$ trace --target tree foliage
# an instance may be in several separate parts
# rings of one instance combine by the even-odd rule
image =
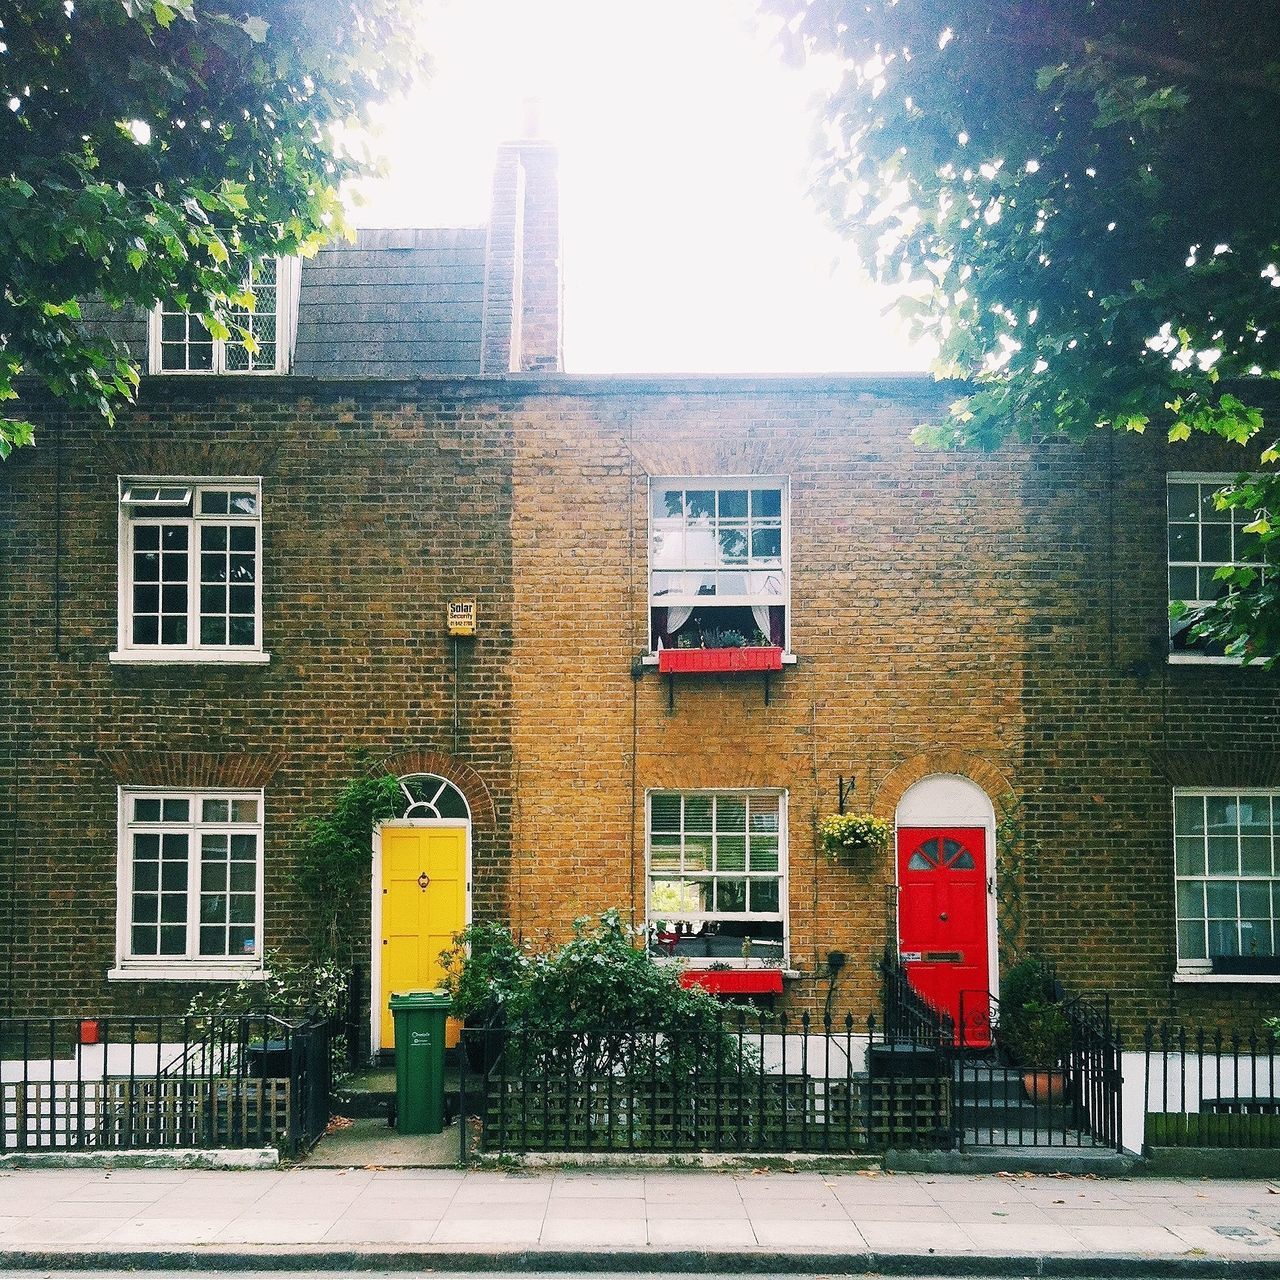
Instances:
[[[782,47],[793,57],[835,56],[842,71],[825,103],[817,188],[832,219],[857,246],[876,279],[903,288],[900,306],[915,336],[938,343],[940,372],[973,380],[945,423],[921,434],[933,444],[994,446],[1010,433],[1059,429],[1079,439],[1099,427],[1135,430],[1156,425],[1177,442],[1201,431],[1249,446],[1240,463],[1258,478],[1221,500],[1256,512],[1252,537],[1269,532],[1265,510],[1280,513],[1276,431],[1263,417],[1265,379],[1280,377],[1280,152],[1274,141],[1280,101],[1280,7],[1263,4],[1220,5],[1188,0],[1112,5],[1074,0],[765,0],[782,21]],[[1199,619],[1201,631],[1244,658],[1280,654],[1280,609],[1262,591],[1263,574],[1226,571],[1222,580],[1236,591]],[[1280,568],[1280,545],[1257,541],[1248,556]]]
[[[373,104],[402,90],[422,64],[407,0],[74,0],[0,0],[0,401],[12,402],[0,417],[0,457],[33,438],[34,428],[15,404],[23,375],[74,405],[91,407],[107,419],[136,389],[137,369],[121,349],[84,331],[78,301],[95,295],[111,307],[150,307],[163,299],[206,316],[216,338],[229,336],[228,308],[253,306],[243,287],[244,260],[306,252],[344,228],[338,188],[373,167],[362,147],[348,146]]]

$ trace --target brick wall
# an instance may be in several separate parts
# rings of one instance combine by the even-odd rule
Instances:
[[[399,769],[430,767],[454,777],[474,809],[475,912],[483,917],[505,914],[509,835],[510,415],[499,401],[415,388],[255,380],[147,379],[139,406],[109,432],[70,414],[48,415],[38,449],[20,451],[0,472],[3,509],[19,515],[4,555],[3,632],[22,661],[3,718],[9,734],[0,876],[7,884],[4,1011],[183,1008],[190,993],[171,984],[106,983],[115,945],[116,787],[120,781],[265,785],[266,946],[297,950],[303,937],[294,882],[298,824],[360,770],[351,753],[362,748]],[[263,476],[265,667],[111,665],[106,658],[116,641],[116,477],[127,473]],[[481,632],[461,649],[456,744],[452,655],[445,632],[445,603],[457,595],[477,598]],[[360,951],[367,962],[367,909]]]
[[[1176,1014],[1249,1018],[1277,1007],[1276,986],[1174,986],[1170,789],[1173,783],[1276,782],[1277,678],[1262,672],[1166,664],[1165,470],[1234,470],[1240,453],[1132,437],[1009,447],[996,455],[924,453],[910,445],[909,428],[941,410],[946,398],[921,381],[776,384],[710,380],[634,385],[618,380],[525,400],[516,419],[513,692],[517,787],[512,875],[519,922],[529,936],[563,936],[572,917],[619,905],[638,923],[644,919],[645,790],[767,786],[789,793],[791,964],[802,976],[787,983],[787,1006],[819,1012],[826,1002],[825,954],[838,949],[851,957],[831,1007],[863,1013],[875,1004],[874,959],[892,932],[887,904],[894,876],[891,855],[872,866],[831,865],[818,850],[814,824],[837,806],[838,778],[855,779],[851,808],[873,808],[888,818],[909,784],[933,773],[960,773],[981,785],[998,808],[1021,801],[1025,833],[1014,856],[1039,855],[1023,874],[999,865],[1004,933],[1053,957],[1076,989],[1112,989],[1121,1019]],[[761,677],[678,678],[671,711],[665,680],[651,671],[633,680],[632,663],[647,647],[647,478],[753,474],[791,477],[792,641],[799,662],[774,679],[767,707]]]
[[[889,816],[910,784],[938,772],[967,775],[996,803],[1021,801],[1026,847],[1038,854],[1020,881],[999,864],[1003,913],[1019,917],[1022,940],[1054,957],[1072,986],[1113,990],[1123,1020],[1162,1015],[1248,1020],[1277,1007],[1276,986],[1175,984],[1170,799],[1173,784],[1280,785],[1278,677],[1258,671],[1165,662],[1164,473],[1169,469],[1234,470],[1239,452],[1131,437],[1010,447],[994,455],[924,453],[909,443],[910,426],[939,412],[947,397],[923,379],[473,379],[411,385],[294,380],[147,380],[141,405],[110,433],[70,415],[51,415],[40,445],[0,467],[8,529],[0,636],[22,660],[0,728],[6,810],[0,817],[0,884],[5,885],[7,1008],[180,1005],[186,992],[104,982],[114,949],[117,782],[175,777],[262,777],[267,790],[267,944],[297,945],[296,824],[352,775],[351,749],[366,747],[398,769],[451,770],[476,810],[476,915],[508,915],[530,940],[563,938],[575,916],[617,906],[643,920],[646,790],[762,786],[789,794],[790,1008],[822,1011],[828,950],[850,956],[831,1008],[863,1014],[875,1006],[874,958],[891,934],[892,861],[833,865],[817,849],[816,820],[837,808],[837,778],[854,779],[851,805]],[[681,678],[669,709],[666,680],[633,664],[647,648],[648,477],[749,474],[790,477],[794,665],[772,679],[768,706],[760,676]],[[263,475],[266,668],[115,666],[116,475],[131,472]],[[453,667],[443,628],[444,601],[459,594],[478,598],[482,634],[462,652],[459,743],[452,744]]]

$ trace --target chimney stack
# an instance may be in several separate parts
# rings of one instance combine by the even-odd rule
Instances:
[[[557,147],[538,137],[538,103],[531,98],[524,103],[524,137],[499,146],[494,178],[486,251],[481,373],[526,372],[558,372],[562,370],[562,290]]]

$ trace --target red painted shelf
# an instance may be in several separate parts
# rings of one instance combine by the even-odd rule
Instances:
[[[658,650],[658,668],[660,673],[717,673],[782,671],[782,650],[781,646],[710,649],[689,649],[667,648]]]
[[[781,971],[774,969],[723,970],[695,969],[686,969],[680,974],[679,982],[684,987],[698,986],[713,994],[781,994],[783,989]]]

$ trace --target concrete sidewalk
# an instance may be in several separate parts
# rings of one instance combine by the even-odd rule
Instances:
[[[0,1266],[259,1266],[288,1257],[301,1266],[384,1265],[398,1267],[475,1267],[705,1270],[711,1264],[743,1271],[797,1270],[1015,1274],[1280,1275],[1280,1184],[1260,1181],[859,1173],[762,1173],[689,1171],[508,1173],[421,1169],[300,1169],[230,1172],[131,1169],[19,1171],[0,1173]]]

